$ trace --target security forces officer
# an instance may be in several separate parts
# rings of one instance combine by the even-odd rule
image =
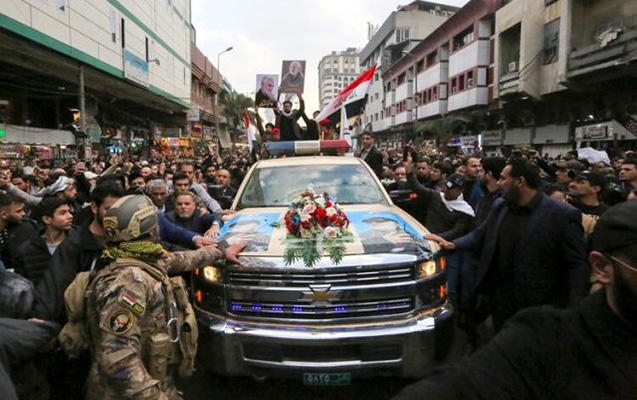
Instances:
[[[185,252],[166,258],[166,253],[161,246],[155,242],[157,227],[157,215],[155,207],[150,199],[141,195],[129,195],[118,200],[108,211],[103,221],[105,232],[109,243],[103,253],[102,261],[95,276],[91,277],[85,292],[86,324],[93,360],[87,383],[87,399],[122,399],[126,398],[162,400],[182,399],[173,382],[175,372],[183,377],[192,374],[197,341],[197,326],[182,278],[167,278],[167,264],[180,263],[184,265],[190,262],[188,253],[198,261],[205,261],[198,252]],[[236,256],[243,246],[233,246],[224,250],[227,261],[238,263]],[[224,254],[218,249],[212,258],[219,260]]]

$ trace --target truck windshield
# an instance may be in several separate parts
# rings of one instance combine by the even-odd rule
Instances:
[[[361,165],[350,164],[346,165],[310,165],[270,167],[257,169],[249,176],[244,190],[241,194],[237,207],[239,209],[254,207],[279,207],[289,205],[294,199],[311,185],[317,193],[326,192],[341,204],[379,204],[388,205],[382,190],[366,168]]]

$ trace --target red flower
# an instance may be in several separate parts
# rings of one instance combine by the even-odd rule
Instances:
[[[331,201],[327,201],[325,204],[326,209],[328,207],[332,207],[333,205]]]
[[[319,218],[325,217],[327,214],[326,210],[322,208],[318,208],[315,212],[316,216]]]

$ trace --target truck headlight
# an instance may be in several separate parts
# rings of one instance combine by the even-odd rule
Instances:
[[[417,279],[429,277],[435,275],[438,271],[435,260],[429,260],[421,263],[417,266],[416,275]]]
[[[195,275],[203,277],[206,281],[213,283],[217,283],[221,281],[222,277],[222,273],[221,269],[213,266],[206,266],[202,268],[197,268],[195,271]]]

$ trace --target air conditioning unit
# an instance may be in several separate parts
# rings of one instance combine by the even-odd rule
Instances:
[[[510,62],[508,66],[508,72],[510,73],[519,71],[518,70],[518,63],[515,61],[511,62]]]

